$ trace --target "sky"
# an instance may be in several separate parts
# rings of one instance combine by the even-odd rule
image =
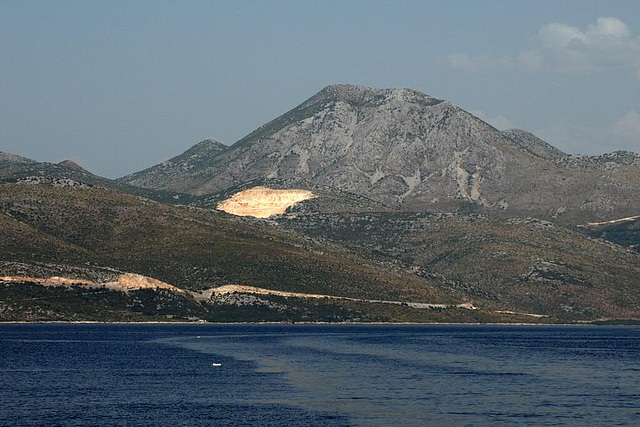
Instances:
[[[640,151],[640,1],[543,1],[428,1],[424,0],[278,1],[160,1],[68,1],[0,0],[0,150],[41,161],[73,160],[96,174],[113,178],[137,171],[175,156],[203,139],[213,138],[230,145],[258,127],[304,101],[330,83],[347,83],[379,88],[408,87],[446,99],[501,129],[516,127],[532,132],[568,153],[599,154],[616,150]]]

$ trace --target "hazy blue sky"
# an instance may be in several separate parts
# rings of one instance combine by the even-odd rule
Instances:
[[[228,145],[332,83],[347,83],[378,87],[409,87],[449,100],[501,128],[512,126],[532,131],[562,149],[574,153],[597,154],[618,149],[640,151],[640,1],[372,1],[102,1],[0,1],[0,150],[44,161],[74,160],[96,173],[115,178],[175,156],[202,139],[213,137]]]

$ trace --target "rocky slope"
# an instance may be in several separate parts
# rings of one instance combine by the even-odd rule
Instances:
[[[529,132],[518,129],[509,129],[500,133],[509,138],[522,148],[524,150],[529,152],[534,155],[547,160],[552,160],[568,156],[569,155],[556,148]]]
[[[578,226],[577,229],[593,237],[605,239],[639,252],[640,252],[640,216],[621,218],[609,221],[583,224]]]
[[[0,152],[0,183],[42,184],[47,183],[61,187],[68,186],[74,187],[81,186],[87,187],[98,186],[167,203],[180,204],[192,203],[196,198],[191,195],[173,192],[161,191],[135,186],[101,177],[90,172],[71,160],[66,160],[59,163],[40,162],[6,153]]]
[[[3,237],[0,247],[0,320],[117,320],[130,321],[153,320],[270,321],[516,321],[525,319],[496,312],[490,308],[470,310],[467,300],[442,289],[436,279],[425,278],[365,259],[340,247],[313,242],[308,238],[254,219],[247,220],[206,210],[166,205],[104,188],[84,186],[62,186],[49,183],[0,183],[0,233]],[[154,279],[133,280],[124,272],[134,272]],[[220,287],[226,292],[208,292]]]
[[[151,188],[163,188],[171,186],[178,186],[191,171],[205,167],[208,162],[220,154],[228,148],[226,145],[212,139],[206,139],[195,145],[183,153],[160,164],[151,167],[142,171],[124,177],[120,180],[136,186]]]
[[[37,163],[36,161],[9,153],[0,152],[0,169],[10,165],[19,164],[30,164]]]
[[[124,182],[135,183],[153,188],[201,195],[215,193],[257,179],[280,179],[296,186],[325,186],[367,197],[387,205],[414,211],[481,211],[502,216],[536,216],[569,224],[635,215],[640,211],[640,156],[632,153],[619,152],[597,157],[568,156],[531,134],[516,130],[501,132],[453,104],[410,89],[372,89],[358,86],[334,85],[324,89],[294,109],[263,126],[225,150],[216,151],[175,175],[159,173],[161,166],[123,178]]]

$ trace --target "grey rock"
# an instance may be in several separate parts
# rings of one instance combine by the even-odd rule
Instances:
[[[632,153],[616,153],[600,156],[569,156],[529,133],[517,130],[501,132],[453,104],[410,89],[373,89],[359,86],[333,85],[324,89],[297,107],[256,130],[228,148],[205,153],[194,161],[175,161],[123,178],[124,182],[153,188],[201,195],[217,193],[253,180],[283,179],[292,185],[324,186],[363,196],[395,208],[412,211],[433,211],[486,212],[499,216],[534,216],[566,223],[597,220],[633,215],[640,211],[640,156]]]
[[[207,166],[205,165],[229,147],[221,143],[212,139],[207,139],[200,142],[183,153],[164,162],[141,171],[131,174],[120,179],[120,181],[133,185],[150,188],[160,189],[167,188],[170,182],[173,186],[178,185],[183,176],[188,176],[190,171],[199,169]]]
[[[511,139],[523,149],[541,158],[549,160],[560,158],[568,156],[569,154],[565,153],[529,132],[518,129],[510,129],[502,132],[502,134]]]

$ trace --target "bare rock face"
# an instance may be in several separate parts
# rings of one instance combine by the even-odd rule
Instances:
[[[272,189],[264,187],[254,187],[235,194],[230,198],[220,203],[216,209],[238,216],[251,216],[261,218],[267,218],[271,216],[285,213],[288,208],[304,200],[310,199],[316,197],[311,191],[295,189],[291,190],[286,190]]]
[[[227,149],[215,151],[177,168],[172,158],[170,171],[164,174],[162,164],[122,179],[128,183],[200,195],[215,193],[254,180],[278,179],[290,182],[291,188],[323,186],[360,195],[399,209],[415,211],[480,211],[503,216],[535,216],[567,223],[602,220],[633,215],[640,211],[640,156],[632,153],[615,153],[597,157],[569,156],[529,133],[517,130],[501,132],[453,104],[410,89],[376,89],[346,85],[331,85],[294,109],[261,127]]]
[[[523,149],[535,155],[544,159],[551,160],[568,156],[569,155],[556,148],[529,132],[518,129],[510,129],[502,132],[502,134],[511,139]]]

